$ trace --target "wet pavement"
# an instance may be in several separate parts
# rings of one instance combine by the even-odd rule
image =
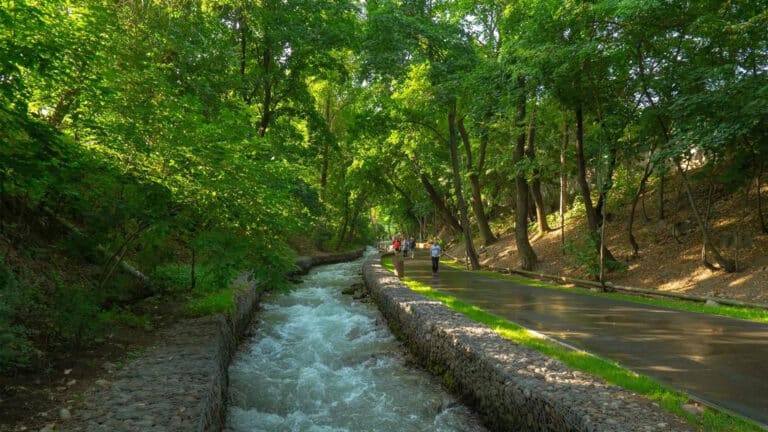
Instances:
[[[768,325],[724,317],[680,311],[616,300],[523,285],[451,268],[441,264],[438,276],[432,276],[429,258],[423,253],[414,260],[405,259],[405,276],[411,278],[529,328],[575,347],[617,362],[623,366],[685,392],[708,403],[721,407],[764,424],[768,423]]]

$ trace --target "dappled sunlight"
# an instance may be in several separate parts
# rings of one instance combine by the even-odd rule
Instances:
[[[580,331],[571,330],[569,331],[559,331],[550,333],[550,336],[563,339],[578,338],[586,338],[591,336],[591,334],[586,332]]]
[[[685,355],[682,357],[698,363],[702,363],[705,361],[706,357],[702,355]]]
[[[693,391],[721,392],[722,387],[728,388],[728,399],[733,395],[733,384],[728,384],[726,376],[711,376],[710,371],[718,369],[740,371],[752,368],[749,356],[743,355],[745,348],[761,357],[767,348],[768,328],[762,330],[759,324],[730,320],[700,321],[673,308],[682,308],[670,301],[656,305],[651,301],[629,301],[625,295],[594,293],[582,291],[577,294],[562,288],[540,289],[521,278],[459,271],[457,267],[446,274],[431,278],[419,278],[422,283],[407,279],[406,283],[415,291],[442,302],[450,308],[488,326],[499,336],[557,359],[573,368],[593,374],[653,397],[657,400],[678,397],[665,392],[657,382],[623,368],[628,367],[666,383]],[[545,380],[565,386],[579,386],[583,384],[576,375],[562,374],[545,366],[516,366],[530,359],[531,353],[498,350],[490,347],[490,354],[510,367],[519,374]],[[464,337],[482,339],[491,336],[486,328],[461,325],[448,331],[459,341]],[[695,271],[700,278],[713,278],[713,272]],[[681,275],[669,282],[687,280],[689,275]],[[732,282],[747,275],[730,275]]]
[[[436,304],[440,304],[440,302],[435,300],[411,300],[409,301],[403,301],[402,303],[406,308],[410,308],[414,306],[424,305],[431,306],[435,305]]]
[[[674,372],[681,373],[686,371],[686,369],[669,367],[669,366],[660,365],[657,365],[649,367],[647,369],[656,371],[661,372]]]
[[[753,246],[742,249],[721,248],[720,253],[727,259],[738,258],[739,272],[709,271],[701,262],[701,236],[694,223],[691,231],[676,240],[670,230],[671,223],[693,219],[686,211],[671,212],[664,225],[656,219],[644,220],[638,208],[633,231],[641,250],[635,258],[630,257],[632,251],[627,240],[627,214],[623,211],[615,212],[613,220],[606,225],[607,243],[616,257],[627,264],[627,271],[610,272],[607,278],[615,284],[706,297],[720,297],[768,303],[768,236],[757,231],[759,225],[754,220],[755,215],[750,213],[745,221],[741,215],[742,197],[724,194],[714,202],[711,228],[714,245],[720,247],[723,239],[738,233],[749,236]],[[561,244],[561,232],[559,228],[540,236],[531,235],[531,242],[539,261],[535,271],[548,274],[588,279],[590,278],[574,266],[571,258],[563,255]],[[479,248],[481,265],[496,271],[520,268],[513,231],[509,229],[494,244]],[[569,219],[566,224],[566,240],[575,240],[585,231],[582,219]],[[647,215],[657,215],[657,200],[650,194],[646,197]],[[463,255],[463,244],[456,244],[450,250]]]
[[[731,280],[728,284],[729,287],[733,287],[746,283],[754,277],[751,275],[743,275],[745,276],[738,277],[732,281]]]
[[[481,326],[477,325],[469,325],[465,326],[454,326],[450,328],[445,329],[448,334],[454,334],[458,333],[463,334],[470,336],[477,337],[485,337],[491,335],[490,330],[486,327]]]

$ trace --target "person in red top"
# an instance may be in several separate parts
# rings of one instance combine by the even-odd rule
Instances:
[[[400,251],[401,245],[399,238],[395,238],[394,243],[393,241],[393,246],[396,253]]]

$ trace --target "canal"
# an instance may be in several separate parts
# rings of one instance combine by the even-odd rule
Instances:
[[[485,431],[475,415],[444,390],[439,379],[408,360],[408,355],[387,328],[386,323],[374,305],[363,303],[341,293],[343,289],[361,281],[362,259],[355,261],[314,268],[303,282],[288,292],[273,293],[262,302],[263,310],[258,313],[254,324],[254,335],[238,352],[230,368],[230,391],[226,430],[233,432],[258,431],[439,431],[444,432]]]

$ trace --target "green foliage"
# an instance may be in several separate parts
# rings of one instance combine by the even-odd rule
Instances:
[[[3,262],[0,256],[0,371],[10,368],[24,366],[29,364],[32,348],[27,339],[29,330],[24,326],[15,324],[16,310],[22,300],[19,294],[18,280],[11,270]]]
[[[26,361],[31,348],[28,336],[37,332],[72,342],[88,342],[110,323],[142,323],[119,311],[101,311],[104,299],[118,299],[133,287],[112,269],[122,259],[150,276],[162,291],[178,293],[191,287],[190,266],[195,256],[197,296],[210,296],[200,310],[227,309],[231,279],[246,271],[268,284],[279,285],[293,265],[294,252],[287,245],[297,239],[328,249],[350,247],[396,231],[439,233],[444,224],[438,203],[454,214],[458,206],[447,144],[458,140],[447,124],[449,111],[467,128],[468,142],[458,153],[457,189],[470,190],[470,177],[478,175],[480,200],[490,215],[508,214],[514,192],[508,180],[519,170],[542,183],[545,200],[555,202],[560,169],[573,176],[574,110],[583,111],[585,156],[593,189],[614,185],[610,205],[618,206],[633,197],[644,161],[651,157],[655,174],[666,172],[670,163],[704,155],[707,173],[731,192],[750,183],[768,153],[767,17],[764,1],[721,2],[617,1],[571,2],[535,0],[512,3],[295,0],[250,2],[126,2],[108,5],[86,0],[0,1],[0,205],[19,202],[0,221],[23,220],[32,214],[43,232],[74,261],[97,267],[76,283],[60,282],[51,298],[44,289],[5,290],[0,296],[0,355],[8,363]],[[594,241],[588,238],[568,245],[574,265],[595,276],[598,262]],[[513,163],[510,144],[530,126],[535,135],[535,158]],[[564,166],[559,165],[564,122],[570,128]],[[578,196],[568,215],[583,216],[583,204]],[[516,119],[522,95],[527,101],[525,118]],[[487,146],[484,168],[478,167],[481,144]]]
[[[198,276],[199,280],[198,289],[203,289],[207,291],[213,291],[228,287],[232,281],[247,265],[247,258],[250,251],[249,244],[236,237],[233,233],[222,231],[202,233],[193,240],[193,244],[199,256],[200,267],[204,269]]]
[[[598,245],[595,239],[591,235],[584,233],[581,238],[577,240],[567,238],[564,246],[567,257],[574,267],[584,272],[593,278],[598,278],[600,275],[600,259]],[[605,265],[606,271],[626,271],[627,267],[624,263],[612,260],[606,260]]]
[[[74,344],[78,346],[88,344],[101,335],[105,328],[101,316],[101,309],[99,305],[99,296],[92,287],[76,284],[59,284],[54,292],[51,306],[52,318],[55,334],[63,340]]]
[[[233,312],[235,307],[234,301],[235,297],[234,291],[230,288],[223,288],[217,290],[211,291],[198,298],[191,300],[186,306],[186,310],[190,315],[197,316],[209,315],[219,313],[229,314]]]
[[[152,328],[151,318],[145,315],[138,315],[128,310],[117,307],[109,310],[98,313],[98,320],[103,323],[104,323],[105,327],[125,326],[136,329],[151,330]]]
[[[191,265],[172,264],[162,265],[157,267],[152,274],[152,280],[161,291],[166,292],[182,292],[191,287]],[[195,271],[201,273],[199,268]]]

